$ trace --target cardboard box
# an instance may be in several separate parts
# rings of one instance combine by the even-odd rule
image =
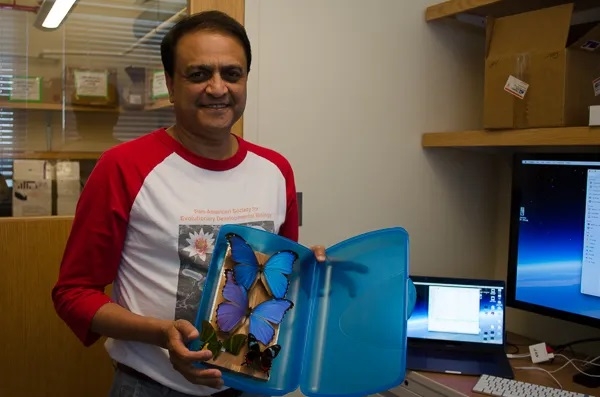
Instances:
[[[15,160],[13,168],[13,186],[12,209],[12,215],[16,217],[37,216],[48,216],[52,215],[52,177],[48,171],[47,162],[42,160]]]
[[[115,108],[119,106],[119,100],[117,74],[117,69],[67,67],[66,72],[66,92],[67,102],[72,105],[83,106],[91,106]]]
[[[165,73],[163,69],[147,69],[145,78],[146,82],[146,96],[145,101],[148,106],[156,105],[158,103],[167,103],[169,99],[169,95],[166,83]]]
[[[589,126],[600,126],[600,106],[591,106],[589,109]]]
[[[81,186],[80,165],[79,161],[57,161],[55,167],[56,189],[56,215],[74,215],[80,195]]]
[[[487,27],[487,40],[485,66],[484,111],[484,128],[495,129],[573,126],[584,126],[588,124],[589,106],[600,105],[600,65],[600,24],[571,26],[573,7],[572,3],[490,20]]]
[[[146,103],[146,68],[142,67],[128,66],[125,70],[131,82],[122,88],[122,106],[127,109],[135,110],[139,110],[143,109]]]
[[[43,84],[42,91],[42,102],[50,104],[62,104],[63,94],[63,82],[62,78],[44,78],[42,84]]]

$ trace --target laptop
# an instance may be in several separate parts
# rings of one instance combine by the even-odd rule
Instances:
[[[505,282],[498,280],[485,280],[416,276],[410,276],[416,288],[416,303],[412,314],[407,323],[407,349],[406,368],[412,370],[479,376],[485,374],[514,379],[514,373],[505,352]]]

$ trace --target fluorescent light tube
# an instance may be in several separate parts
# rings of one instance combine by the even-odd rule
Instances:
[[[42,5],[41,5],[34,25],[43,30],[53,30],[59,27],[65,19],[77,1],[78,0],[44,0]]]

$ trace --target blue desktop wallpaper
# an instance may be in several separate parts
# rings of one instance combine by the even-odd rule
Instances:
[[[480,298],[480,312],[479,316],[480,326],[480,334],[471,334],[440,332],[433,332],[428,330],[428,317],[429,285],[425,284],[415,283],[415,288],[417,293],[417,297],[414,309],[407,323],[407,336],[411,338],[436,339],[458,342],[469,342],[502,344],[505,292],[498,293],[498,288],[493,296],[490,288],[482,288]]]
[[[517,182],[520,205],[512,209],[519,218],[516,294],[517,300],[581,315],[600,318],[600,298],[580,293],[584,235],[584,227],[586,203],[587,166],[543,165],[521,165],[520,178]]]

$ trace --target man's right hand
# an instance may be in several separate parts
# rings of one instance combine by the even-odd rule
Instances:
[[[176,320],[168,327],[165,330],[166,347],[169,352],[170,360],[174,368],[184,376],[189,381],[195,384],[202,385],[218,389],[223,386],[223,381],[221,372],[216,369],[202,369],[194,367],[193,363],[197,361],[206,361],[212,358],[212,354],[209,350],[195,351],[191,351],[186,347],[186,343],[199,337],[199,332],[191,323],[185,320]]]

